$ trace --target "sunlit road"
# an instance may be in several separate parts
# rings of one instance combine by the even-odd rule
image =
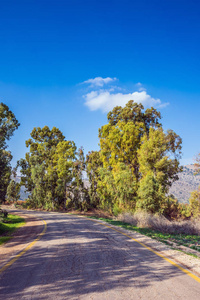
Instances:
[[[125,236],[90,220],[66,214],[35,212],[34,214],[47,222],[47,231],[37,243],[6,270],[0,276],[0,299],[103,299],[135,299],[133,300],[142,299],[189,299],[195,300],[200,299],[200,284],[192,278],[161,258]]]

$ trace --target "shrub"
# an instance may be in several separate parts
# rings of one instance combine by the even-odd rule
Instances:
[[[200,220],[198,219],[179,221],[169,221],[168,219],[161,215],[155,215],[145,212],[140,211],[142,212],[136,212],[135,214],[125,213],[118,216],[118,219],[123,222],[128,223],[134,226],[145,228],[148,228],[165,233],[174,234],[181,234],[196,235],[200,235]]]
[[[200,216],[200,188],[199,186],[198,190],[192,192],[191,195],[190,199],[189,199],[191,210],[193,216],[196,217]]]

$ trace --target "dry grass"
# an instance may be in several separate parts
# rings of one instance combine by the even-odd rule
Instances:
[[[124,213],[118,216],[118,220],[132,225],[137,227],[144,228],[149,228],[160,232],[172,234],[180,234],[195,235],[199,235],[200,237],[200,220],[174,221],[170,221],[163,216],[158,215],[154,215],[144,212],[138,212],[134,214],[126,213]]]

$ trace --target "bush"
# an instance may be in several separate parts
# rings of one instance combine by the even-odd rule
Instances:
[[[0,217],[1,219],[6,218],[7,218],[8,214],[8,212],[6,210],[0,209]]]
[[[134,214],[126,213],[119,215],[118,218],[120,221],[131,224],[131,225],[144,228],[148,228],[165,233],[174,234],[200,235],[200,219],[187,220],[181,221],[169,221],[168,219],[161,215],[155,215],[141,211]]]
[[[122,214],[122,210],[116,202],[113,206],[113,209],[112,210],[115,217],[117,217],[121,212]]]
[[[136,209],[141,210],[143,210],[150,213],[163,213],[165,202],[166,201],[165,196],[162,185],[160,184],[159,183],[152,173],[148,173],[145,177],[140,180],[140,182],[138,192],[138,200],[136,205]]]
[[[199,186],[198,190],[192,192],[191,195],[190,199],[189,199],[191,210],[193,216],[196,217],[200,216],[200,188]]]

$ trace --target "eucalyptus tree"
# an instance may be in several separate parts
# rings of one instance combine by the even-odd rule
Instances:
[[[108,123],[99,129],[100,147],[99,155],[90,154],[87,159],[91,185],[93,187],[96,182],[95,195],[99,200],[99,204],[104,206],[128,208],[134,209],[139,208],[146,209],[154,212],[162,210],[168,189],[172,182],[178,179],[177,173],[181,170],[179,159],[181,156],[181,148],[182,140],[176,133],[170,130],[165,133],[160,122],[161,114],[154,108],[149,108],[145,110],[142,104],[138,104],[131,100],[127,103],[125,107],[118,106],[108,113]],[[153,208],[149,209],[152,204]],[[97,168],[97,161],[99,165]]]
[[[83,147],[82,147],[80,148],[79,148],[76,154],[76,158],[73,164],[72,170],[72,174],[73,178],[71,183],[68,187],[68,194],[71,201],[70,200],[69,206],[70,206],[76,209],[87,210],[91,207],[91,200],[89,194],[88,188],[89,187],[85,186],[84,179],[85,174],[86,176],[86,161],[85,159]]]
[[[150,128],[159,128],[162,126],[160,122],[161,116],[159,112],[155,108],[147,109],[145,112],[143,105],[136,103],[132,100],[130,100],[125,107],[117,106],[112,111],[108,113],[108,124],[102,126],[99,131],[100,145],[100,156],[102,160],[104,167],[112,169],[112,167],[118,163],[118,162],[123,163],[131,168],[132,172],[135,176],[135,180],[138,181],[139,179],[139,168],[137,151],[140,147],[141,143],[141,139],[144,134],[149,134]]]
[[[6,200],[10,202],[15,202],[20,199],[20,184],[14,180],[12,179],[9,184],[7,189]]]
[[[10,152],[6,150],[7,146],[7,142],[11,137],[16,129],[18,129],[19,125],[20,125],[16,118],[14,114],[5,103],[0,103],[0,202],[5,201],[6,194],[8,185],[9,185],[11,173],[11,167],[10,163],[12,159],[12,156]]]
[[[42,128],[38,127],[33,129],[30,139],[26,141],[26,147],[29,147],[29,152],[26,153],[25,159],[21,159],[18,164],[21,168],[22,179],[20,184],[25,185],[27,191],[31,193],[29,198],[32,205],[36,207],[44,207],[47,209],[51,209],[57,206],[64,206],[66,199],[66,186],[68,182],[71,182],[72,178],[72,168],[76,153],[76,147],[74,141],[67,141],[62,133],[58,128],[54,127],[50,130],[48,126]]]
[[[103,166],[102,162],[100,158],[100,151],[90,151],[86,156],[86,170],[90,185],[89,190],[90,201],[93,208],[100,206],[100,200],[99,195],[97,191],[98,183],[100,180],[100,176],[99,171]]]
[[[7,148],[6,140],[7,142],[13,134],[14,132],[20,125],[16,118],[14,114],[5,103],[0,103],[0,149],[4,149]]]
[[[173,131],[169,130],[165,133],[163,129],[161,128],[158,129],[150,128],[149,135],[145,134],[141,140],[141,146],[138,150],[138,154],[139,168],[141,179],[140,178],[138,193],[139,199],[137,203],[137,208],[143,209],[153,213],[156,212],[162,213],[165,209],[166,201],[166,196],[169,192],[169,188],[174,181],[178,180],[178,173],[182,171],[182,167],[180,165],[179,160],[181,156],[182,141],[180,137]]]

